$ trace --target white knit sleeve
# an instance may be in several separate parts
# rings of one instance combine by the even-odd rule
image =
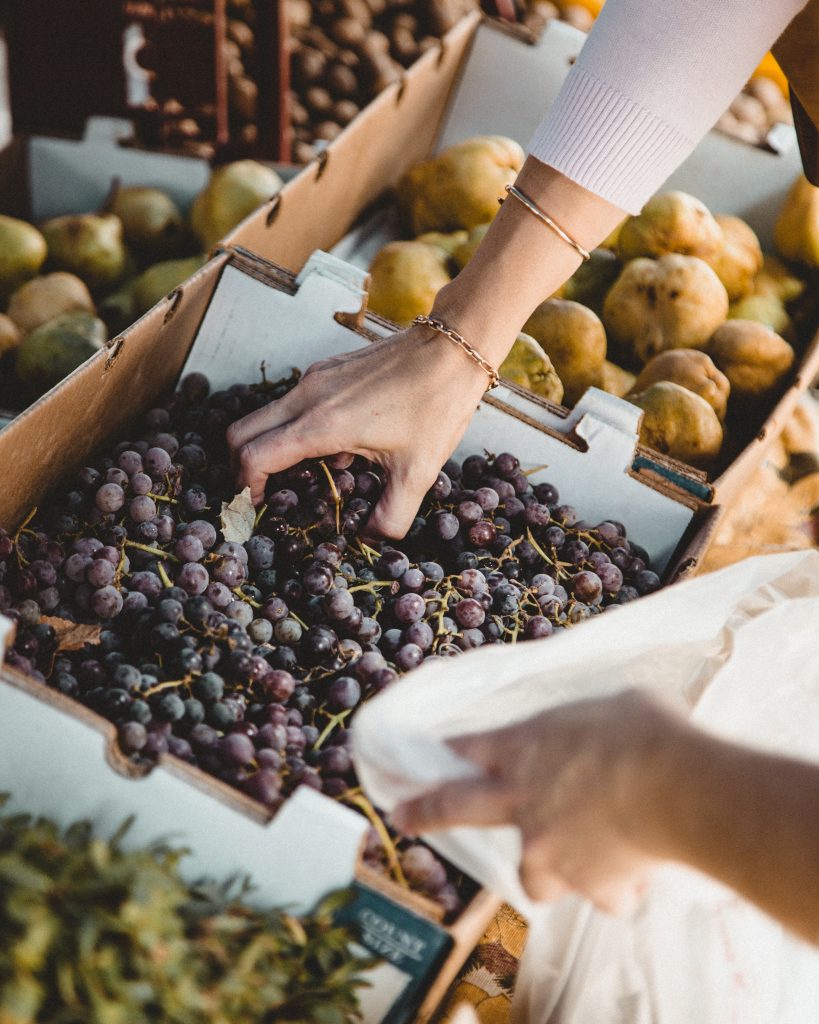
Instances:
[[[530,143],[530,154],[622,209],[634,214],[682,162],[730,104],[766,52],[807,0],[607,0],[558,96]]]

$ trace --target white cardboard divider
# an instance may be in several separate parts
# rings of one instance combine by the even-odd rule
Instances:
[[[210,175],[209,164],[202,159],[147,152],[121,145],[121,140],[133,134],[130,122],[106,118],[89,119],[84,140],[78,141],[40,136],[30,138],[29,157],[32,215],[37,219],[72,213],[83,213],[99,209],[108,194],[114,178],[118,178],[122,185],[142,185],[164,189],[184,211],[198,192],[206,185]]]
[[[67,709],[33,697],[5,681],[0,686],[0,715],[4,722],[4,739],[0,754],[0,791],[14,794],[6,809],[28,812],[33,808],[64,826],[78,819],[92,820],[101,835],[111,834],[130,813],[136,817],[127,837],[127,846],[136,847],[162,838],[191,849],[181,866],[189,880],[206,876],[220,881],[235,874],[251,876],[254,888],[248,899],[260,905],[283,906],[298,913],[310,910],[323,895],[352,883],[360,846],[368,824],[362,816],[310,788],[300,786],[268,823],[257,822],[198,788],[171,767],[160,764],[145,777],[132,779],[118,773],[105,760],[105,736],[89,723],[72,715]]]
[[[209,181],[211,170],[207,161],[198,158],[141,150],[123,143],[133,138],[133,127],[128,120],[94,116],[88,120],[83,140],[78,141],[45,136],[32,136],[29,141],[29,170],[32,216],[37,220],[59,215],[90,212],[100,208],[110,191],[114,178],[124,186],[148,186],[165,190],[183,211],[187,210],[195,196]],[[277,173],[285,180],[295,175],[297,168],[276,165]]]
[[[531,476],[534,482],[545,479],[555,484],[585,519],[595,522],[610,516],[625,523],[630,535],[646,549],[660,572],[665,567],[692,518],[693,510],[628,475],[635,453],[640,411],[622,400],[592,389],[567,419],[503,385],[491,393],[504,404],[560,435],[575,434],[575,441],[561,439],[489,403],[481,403],[456,453],[461,458],[473,452],[509,450],[521,457],[527,468],[546,466]],[[333,318],[337,312],[357,313],[364,299],[366,274],[325,253],[315,252],[300,273],[296,295],[277,289],[235,267],[226,267],[202,323],[183,372],[205,372],[215,389],[239,380],[256,380],[263,360],[268,380],[288,374],[294,366],[303,370],[316,361],[361,347],[368,342]]]

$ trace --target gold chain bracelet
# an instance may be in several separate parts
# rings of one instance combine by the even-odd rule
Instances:
[[[441,320],[425,315],[417,315],[413,321],[414,325],[423,325],[445,336],[464,351],[488,376],[490,382],[486,390],[488,391],[498,386],[500,379],[498,373],[490,363],[482,357],[478,351],[459,334],[445,325]]]

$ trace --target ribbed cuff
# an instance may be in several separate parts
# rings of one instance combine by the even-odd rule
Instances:
[[[570,71],[556,100],[530,142],[529,153],[590,191],[632,214],[637,214],[647,200],[690,153],[696,143],[656,116],[575,65]]]

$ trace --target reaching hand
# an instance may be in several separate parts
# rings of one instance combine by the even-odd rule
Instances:
[[[463,434],[488,382],[485,373],[449,341],[423,327],[412,327],[387,340],[311,365],[297,386],[283,398],[231,425],[227,440],[240,473],[240,486],[249,486],[254,503],[262,502],[267,477],[304,459],[348,452],[361,455],[380,465],[388,476],[385,488],[366,528],[369,536],[399,538],[407,532],[425,494]]]
[[[524,838],[520,880],[534,899],[552,899],[574,889],[607,910],[624,910],[645,882],[647,872],[662,851],[663,816],[667,809],[665,752],[674,749],[674,736],[685,734],[686,726],[652,699],[636,690],[610,697],[563,705],[518,725],[448,741],[455,751],[483,770],[483,777],[449,783],[397,808],[391,817],[397,828],[413,835],[459,825],[517,824]]]

